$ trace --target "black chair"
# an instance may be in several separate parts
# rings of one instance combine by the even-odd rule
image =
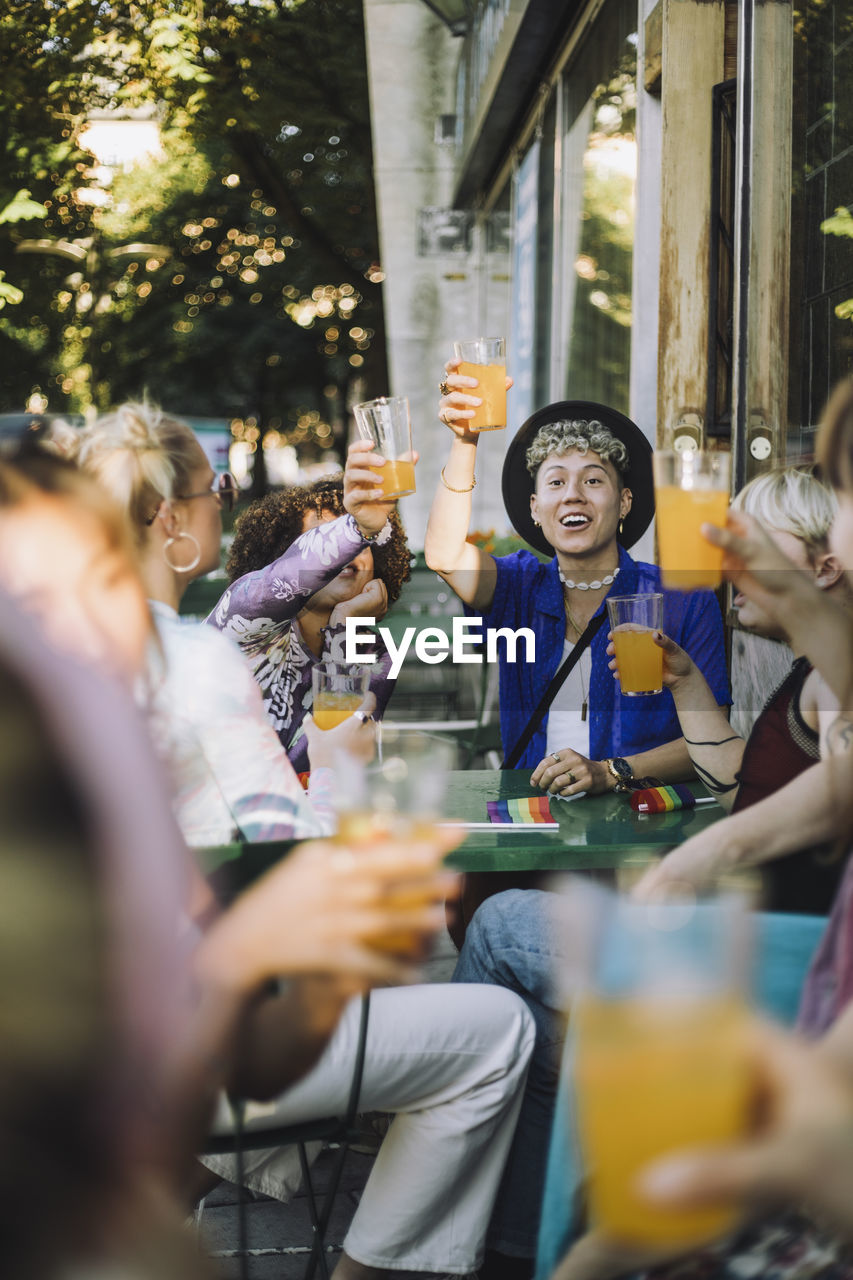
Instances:
[[[297,1145],[312,1227],[312,1244],[304,1275],[306,1280],[312,1280],[319,1268],[323,1280],[329,1280],[326,1237],[347,1153],[351,1144],[360,1134],[357,1120],[364,1067],[371,997],[368,992],[362,999],[359,1031],[349,1096],[345,1113],[341,1116],[325,1117],[285,1126],[246,1130],[242,1124],[242,1102],[234,1101],[235,1127],[233,1133],[210,1135],[203,1149],[203,1154],[227,1154],[236,1156],[239,1172],[241,1151]],[[338,1145],[321,1208],[307,1155],[306,1144],[315,1141]],[[245,1198],[240,1203],[239,1247],[236,1252],[241,1259],[241,1275],[246,1276],[246,1260],[249,1255],[245,1214]]]
[[[242,1126],[242,1103],[239,1099],[232,1102],[235,1114],[234,1132],[209,1135],[201,1154],[226,1154],[235,1156],[239,1166],[241,1151],[297,1145],[312,1227],[311,1249],[304,1280],[312,1280],[319,1267],[322,1280],[329,1280],[326,1252],[326,1236],[348,1149],[360,1133],[357,1120],[364,1067],[371,997],[367,993],[362,999],[360,1024],[347,1107],[343,1115],[318,1118],[290,1125],[248,1130]],[[290,852],[297,842],[291,840],[251,843],[238,841],[228,845],[194,849],[195,854],[221,905],[226,906],[243,890]],[[307,1143],[317,1141],[338,1145],[321,1209],[307,1154]],[[242,1275],[246,1276],[245,1263],[248,1252],[246,1237],[245,1202],[243,1198],[240,1208],[239,1246],[237,1252],[242,1260]],[[203,1210],[199,1208],[196,1219],[198,1225]]]

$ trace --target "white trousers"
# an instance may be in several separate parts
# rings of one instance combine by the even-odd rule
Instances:
[[[344,1244],[347,1254],[362,1264],[381,1268],[466,1274],[481,1265],[489,1218],[515,1128],[534,1039],[534,1023],[521,999],[497,986],[431,985],[378,990],[372,994],[360,1111],[388,1110],[397,1113],[380,1150]],[[332,1039],[314,1069],[273,1104],[247,1119],[246,1128],[262,1128],[336,1114],[347,1109],[362,1003],[356,999],[348,1005]],[[246,1153],[245,1183],[284,1200],[294,1191],[294,1150]],[[205,1164],[229,1176],[218,1158],[205,1157]]]

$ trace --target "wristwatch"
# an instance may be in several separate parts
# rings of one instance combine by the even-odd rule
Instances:
[[[632,766],[623,757],[613,757],[604,761],[611,775],[616,781],[615,791],[624,793],[633,790],[634,772]]]

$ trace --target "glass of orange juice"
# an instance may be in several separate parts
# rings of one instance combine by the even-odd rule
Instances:
[[[437,824],[441,820],[448,779],[457,757],[453,742],[418,731],[385,727],[382,736],[382,759],[365,766],[345,757],[336,768],[335,804],[338,818],[337,841],[353,851],[375,846],[383,841],[405,839],[428,842],[434,838]],[[412,884],[389,896],[393,904],[403,909],[418,905],[419,896],[425,901],[429,898],[431,881],[425,879],[422,888]],[[385,951],[409,955],[415,940],[410,935],[388,934],[377,940],[374,946]]]
[[[730,453],[687,450],[682,452],[660,451],[653,455],[657,535],[663,586],[686,591],[719,587],[722,577],[722,550],[709,543],[699,531],[703,522],[724,526],[729,502],[731,457]]]
[[[575,1038],[574,1084],[579,1136],[588,1175],[590,1209],[595,1225],[628,1245],[689,1247],[725,1233],[737,1222],[737,1205],[725,1203],[682,1209],[661,1208],[643,1197],[641,1179],[646,1166],[676,1151],[738,1141],[748,1129],[753,1100],[749,1012],[743,993],[748,947],[748,913],[743,899],[732,894],[698,902],[694,899],[653,904],[637,903],[597,890],[605,904],[585,913],[587,979],[573,998],[570,1027]]]
[[[663,630],[663,593],[646,593],[607,598],[607,606],[621,690],[625,696],[639,696],[660,693],[662,689],[663,652],[653,639],[654,632]]]
[[[371,440],[384,461],[380,468],[370,468],[377,472],[384,497],[397,498],[415,493],[415,468],[408,398],[403,397],[382,397],[353,406],[353,410],[360,438]]]
[[[356,711],[363,701],[369,685],[369,673],[366,668],[352,664],[330,661],[324,661],[314,665],[312,672],[313,703],[312,712],[317,727],[322,730],[328,730],[336,727]]]
[[[477,379],[479,386],[471,392],[482,399],[481,405],[474,408],[474,416],[466,421],[466,427],[471,433],[506,428],[506,359],[504,338],[477,338],[454,343],[455,355],[461,361],[457,373]]]

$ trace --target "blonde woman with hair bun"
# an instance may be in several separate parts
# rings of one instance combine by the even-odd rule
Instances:
[[[253,839],[312,834],[330,813],[331,769],[321,767],[336,746],[362,753],[372,750],[374,724],[353,717],[325,733],[306,720],[312,766],[309,806],[263,706],[261,691],[236,647],[213,627],[180,623],[176,610],[187,582],[218,564],[221,502],[229,499],[188,427],[146,406],[125,406],[95,425],[81,449],[81,463],[108,487],[130,517],[164,659],[152,717],[154,736],[172,766],[178,820],[190,844],[220,843],[238,829]],[[389,1273],[472,1274],[482,1261],[489,1218],[514,1128],[534,1036],[533,1023],[520,999],[505,990],[426,984],[377,990],[371,1001],[361,1098],[364,1109],[397,1112],[352,1222],[336,1270],[337,1280],[380,1280]],[[348,1002],[330,1042],[313,1069],[281,1095],[270,1076],[266,1113],[247,1122],[260,1129],[335,1113],[346,1106],[361,1014],[360,1001]],[[314,593],[321,581],[334,578],[363,544],[387,525],[387,511],[370,488],[365,510],[326,525],[321,537],[335,539],[336,555],[310,559],[319,534],[313,528],[293,545],[306,551],[295,592]],[[255,1190],[286,1200],[292,1194],[297,1166],[286,1149],[245,1153],[242,1181]],[[227,1177],[236,1176],[230,1157],[204,1157],[204,1164]],[[209,978],[227,990],[233,980],[227,960]],[[266,1036],[274,1047],[289,1030],[270,1019]],[[414,843],[409,854],[416,863],[422,852]],[[238,937],[233,953],[238,963],[243,947]],[[373,709],[370,693],[362,707]]]
[[[151,405],[128,403],[96,422],[82,441],[78,463],[107,490],[128,518],[162,653],[152,655],[151,727],[158,747],[169,763],[174,788],[176,815],[189,845],[222,844],[239,836],[253,840],[309,837],[332,832],[334,825],[331,797],[333,752],[339,748],[367,758],[373,751],[373,724],[354,717],[324,734],[309,726],[312,773],[306,796],[266,715],[258,687],[236,647],[210,627],[183,623],[177,613],[188,582],[219,567],[223,506],[232,506],[236,487],[228,474],[217,477],[190,427]]]

